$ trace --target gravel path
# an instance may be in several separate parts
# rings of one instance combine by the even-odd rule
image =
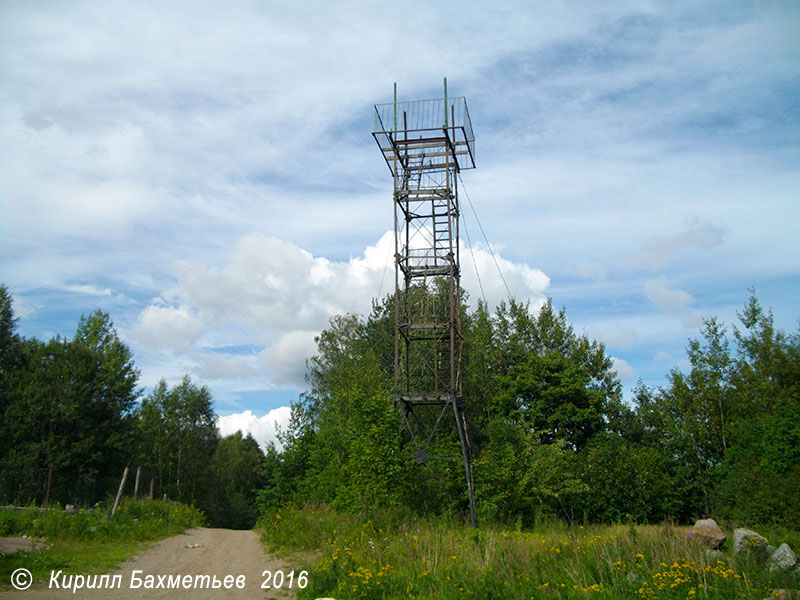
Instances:
[[[47,583],[37,585],[26,591],[8,591],[7,600],[82,598],[93,600],[109,599],[126,600],[150,598],[167,598],[207,600],[218,600],[231,598],[274,599],[294,599],[299,573],[295,573],[293,590],[288,588],[288,577],[292,570],[287,564],[265,553],[255,532],[219,529],[196,528],[174,537],[163,540],[109,574],[122,576],[121,589],[82,589],[77,591],[49,589]],[[158,576],[188,576],[205,575],[214,576],[222,583],[228,574],[234,578],[244,575],[245,589],[237,589],[235,585],[230,589],[168,589],[131,588],[133,570],[142,571],[137,575],[143,583],[149,575],[153,583],[158,584]],[[262,589],[265,578],[262,574],[266,569],[273,574],[282,572],[284,580],[281,588]],[[64,585],[59,577],[59,584]]]

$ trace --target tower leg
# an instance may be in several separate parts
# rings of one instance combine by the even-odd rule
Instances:
[[[454,414],[462,452],[462,458],[465,470],[465,475],[469,505],[470,515],[470,523],[474,528],[477,524],[476,511],[474,492],[474,486],[471,467],[470,452],[466,427],[466,420],[464,414],[458,407],[458,401],[454,399],[453,404]]]

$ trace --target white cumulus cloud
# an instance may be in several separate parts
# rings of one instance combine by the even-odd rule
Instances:
[[[386,232],[376,244],[368,246],[361,255],[339,261],[317,256],[295,244],[279,238],[258,233],[249,233],[241,237],[227,260],[220,264],[210,264],[199,260],[177,261],[174,265],[175,284],[141,312],[131,334],[140,343],[154,351],[182,354],[197,375],[217,379],[267,377],[272,388],[304,387],[305,361],[317,351],[314,339],[328,324],[333,316],[349,313],[365,315],[370,311],[372,300],[393,292],[394,280],[393,264],[394,240],[392,232]],[[482,291],[491,308],[507,296],[506,285],[518,300],[531,300],[535,306],[542,302],[550,280],[543,272],[524,263],[510,261],[482,246],[470,250],[461,248],[462,283],[469,293],[474,306]],[[249,351],[231,351],[248,346]]]
[[[271,441],[280,447],[280,443],[276,435],[278,429],[285,430],[289,423],[292,410],[287,405],[272,410],[260,417],[256,416],[250,409],[243,412],[218,417],[217,424],[220,434],[224,437],[239,431],[246,435],[250,433],[264,450]]]
[[[261,352],[260,357],[265,365],[269,368],[273,376],[273,381],[278,385],[293,385],[299,387],[303,386],[305,371],[305,360],[315,354],[316,350],[315,336],[320,332],[316,331],[294,330],[283,334],[276,343]]]
[[[534,306],[541,304],[551,280],[545,273],[522,262],[514,262],[502,257],[497,248],[491,249],[484,244],[475,244],[471,250],[462,243],[461,258],[462,287],[469,293],[471,306],[475,306],[483,291],[490,309],[496,307],[500,301],[506,299],[509,293],[518,300],[530,300]]]
[[[630,381],[635,377],[635,369],[627,362],[623,359],[617,357],[611,356],[611,359],[613,363],[613,370],[616,371],[617,375],[622,382]]]
[[[150,347],[159,349],[164,348],[189,348],[200,336],[204,330],[204,323],[193,311],[184,305],[174,306],[165,306],[157,304],[151,304],[142,311],[131,333],[134,338]]]

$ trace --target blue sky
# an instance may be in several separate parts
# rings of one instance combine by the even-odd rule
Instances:
[[[670,368],[685,366],[685,344],[709,315],[731,323],[753,287],[783,329],[796,330],[800,292],[800,4],[793,2],[495,2],[346,2],[20,2],[0,1],[0,279],[13,292],[20,333],[41,338],[73,334],[80,315],[99,307],[107,311],[135,355],[145,389],[163,377],[174,384],[186,373],[212,389],[223,432],[245,427],[265,441],[303,386],[304,361],[314,350],[313,338],[336,313],[368,311],[371,298],[390,292],[391,178],[371,134],[373,104],[391,101],[394,81],[402,101],[440,97],[443,75],[451,95],[467,97],[476,137],[476,167],[462,178],[513,294],[537,306],[546,295],[565,308],[575,329],[605,342],[628,393],[638,379],[659,386]],[[493,305],[506,294],[470,208],[463,210],[486,296]],[[473,298],[480,297],[470,252],[463,252],[463,282]]]

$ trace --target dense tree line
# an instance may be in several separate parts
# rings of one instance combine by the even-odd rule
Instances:
[[[0,285],[0,503],[44,503],[49,491],[49,502],[89,505],[102,501],[115,492],[126,464],[144,465],[158,483],[155,493],[203,508],[211,523],[230,527],[251,528],[257,516],[256,492],[261,485],[264,456],[253,437],[237,434],[220,440],[210,391],[186,378],[172,389],[163,380],[144,398],[138,384],[139,375],[128,347],[119,337],[108,314],[98,310],[81,318],[72,339],[56,337],[46,342],[34,339],[24,339],[17,334],[10,292]]]
[[[676,369],[669,374],[667,386],[654,390],[640,386],[637,396],[636,424],[629,435],[632,440],[664,457],[670,482],[674,488],[672,503],[685,514],[692,506],[696,512],[715,513],[733,520],[773,520],[800,527],[800,359],[800,333],[789,335],[775,328],[773,315],[761,307],[753,294],[738,315],[739,325],[733,327],[730,336],[722,323],[715,319],[706,320],[699,339],[690,340],[687,350],[691,366],[688,375]]]
[[[473,450],[474,477],[479,513],[484,520],[532,524],[542,516],[584,521],[689,521],[707,513],[733,520],[773,520],[797,527],[800,492],[800,337],[776,330],[771,312],[764,311],[753,294],[739,315],[740,325],[729,332],[723,324],[711,318],[688,347],[690,371],[672,370],[662,388],[637,387],[632,405],[622,401],[620,383],[603,345],[573,331],[564,312],[548,302],[538,311],[511,299],[491,314],[482,303],[472,313],[463,307],[465,398]],[[263,508],[274,508],[287,501],[325,503],[353,511],[382,505],[417,512],[436,512],[466,503],[462,471],[450,464],[427,469],[413,463],[410,441],[403,434],[391,398],[393,359],[393,302],[388,297],[365,318],[353,315],[337,316],[318,338],[318,354],[308,362],[309,391],[294,404],[291,425],[283,435],[283,450],[272,448],[267,453],[266,484],[259,497]]]
[[[662,387],[637,386],[632,403],[623,402],[619,380],[604,345],[574,331],[565,313],[548,302],[538,310],[512,299],[491,312],[482,304],[472,311],[462,306],[464,393],[473,453],[473,475],[481,520],[532,525],[541,517],[594,522],[691,520],[705,513],[734,521],[776,521],[800,527],[800,335],[776,330],[772,314],[752,295],[732,329],[711,318],[688,344],[689,371],[672,370]],[[52,502],[90,504],[113,494],[124,466],[132,459],[148,466],[159,482],[157,493],[201,507],[214,525],[249,528],[261,511],[310,502],[356,511],[386,508],[419,514],[434,514],[466,507],[463,472],[457,463],[439,461],[427,469],[417,464],[391,401],[393,374],[393,300],[376,301],[369,316],[337,315],[317,339],[318,353],[308,361],[308,390],[293,405],[290,426],[281,433],[282,448],[270,446],[264,455],[253,438],[239,434],[220,439],[210,391],[187,378],[171,388],[164,380],[145,396],[138,386],[139,373],[107,314],[97,310],[80,320],[73,338],[25,339],[17,334],[10,292],[0,285],[0,503],[43,502],[49,474]],[[445,432],[430,453],[458,454],[456,437]],[[415,293],[442,294],[436,287]]]

